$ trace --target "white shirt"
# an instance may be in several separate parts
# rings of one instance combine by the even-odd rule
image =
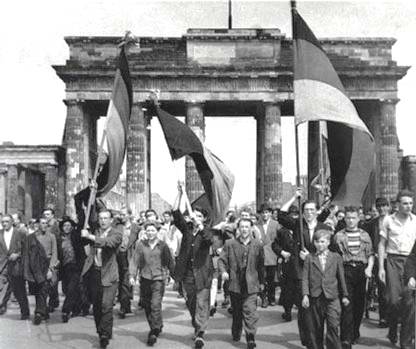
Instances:
[[[96,253],[94,258],[94,262],[97,267],[102,267],[102,248],[96,248]],[[98,236],[102,238],[108,237],[107,236],[108,232],[112,229],[111,228],[110,226],[108,229],[103,232],[103,233]]]
[[[310,242],[314,241],[313,240],[313,236],[315,231],[315,229],[317,225],[317,221],[315,220],[309,223],[307,223],[309,234]]]
[[[410,214],[406,220],[402,222],[397,218],[397,214],[395,213],[385,217],[382,224],[382,229],[380,232],[380,236],[386,239],[387,243],[386,252],[392,254],[396,254],[408,256],[411,251],[416,239],[416,215]]]
[[[4,239],[6,244],[7,250],[9,250],[12,236],[13,232],[13,228],[10,228],[8,231],[4,230]]]

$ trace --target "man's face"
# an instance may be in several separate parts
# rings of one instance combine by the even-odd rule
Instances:
[[[8,216],[4,216],[1,221],[3,229],[8,231],[12,226],[13,222],[12,218]]]
[[[69,222],[65,222],[62,227],[63,233],[66,234],[70,234],[73,228],[71,223]]]
[[[130,217],[129,216],[127,210],[128,209],[122,209],[120,213],[120,218],[122,223],[124,224],[128,222]]]
[[[44,218],[46,218],[48,222],[53,218],[53,214],[51,210],[45,210],[43,213]]]
[[[318,239],[319,240],[314,240],[314,244],[316,249],[318,253],[326,251],[328,248],[330,243],[329,240],[327,236],[323,236]]]
[[[310,222],[316,219],[317,213],[317,209],[315,203],[311,203],[313,202],[305,204],[303,212],[304,217],[307,222]]]
[[[21,222],[19,218],[19,215],[17,214],[12,214],[13,221],[13,225],[16,226],[18,226]]]
[[[158,232],[155,226],[151,225],[148,225],[145,231],[148,241],[152,242],[153,241],[155,240],[157,236],[157,232]]]
[[[345,216],[344,212],[338,212],[336,216],[337,220],[338,221],[342,221],[345,217]]]
[[[271,216],[271,212],[268,210],[264,210],[261,212],[262,220],[266,222],[267,221],[269,220]]]
[[[346,227],[351,230],[355,230],[358,226],[359,221],[359,217],[358,212],[347,212],[345,218]]]
[[[413,208],[413,199],[412,197],[404,196],[402,197],[401,197],[398,203],[398,208],[400,213],[407,215],[411,213]]]
[[[151,211],[149,212],[147,212],[146,215],[146,220],[152,221],[156,221],[157,218],[155,213]]]
[[[388,205],[380,205],[382,206],[377,206],[376,208],[380,216],[383,216],[381,217],[388,215],[390,211],[390,206]]]
[[[172,219],[172,218],[169,214],[165,214],[163,215],[164,221],[167,225],[168,224],[171,223]]]
[[[245,239],[248,237],[251,232],[251,224],[247,221],[241,221],[239,224],[239,230],[242,238]]]
[[[201,211],[197,211],[199,210],[194,210],[193,213],[194,213],[192,218],[193,218],[195,224],[198,225],[203,225],[204,221],[205,223],[205,218]]]
[[[250,213],[245,211],[242,211],[240,215],[241,218],[250,219]]]
[[[111,214],[108,212],[101,212],[99,215],[99,224],[100,228],[104,230],[108,229],[111,225],[113,220],[111,217]]]
[[[46,232],[48,227],[48,222],[46,218],[41,218],[39,224],[39,228],[41,232]]]

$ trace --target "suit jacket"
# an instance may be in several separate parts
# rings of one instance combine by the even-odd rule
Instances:
[[[179,210],[173,211],[174,224],[183,234],[180,251],[176,263],[174,275],[175,280],[182,281],[187,273],[188,259],[189,255],[193,260],[193,268],[196,286],[197,290],[201,290],[205,288],[210,288],[213,276],[214,270],[212,259],[210,253],[210,247],[212,243],[212,233],[210,229],[206,227],[197,233],[193,245],[189,244],[189,240],[192,236],[193,232],[193,228],[187,224]]]
[[[297,261],[298,257],[291,252],[296,250],[296,242],[293,236],[293,232],[286,228],[282,228],[278,230],[276,239],[272,243],[272,249],[280,259],[281,255],[281,252],[284,251],[292,253],[288,260],[284,260],[282,264],[282,269],[283,277],[287,279],[296,279],[297,275],[292,271],[296,270]]]
[[[303,261],[300,259],[299,254],[301,250],[301,244],[300,233],[299,220],[291,217],[288,213],[283,211],[279,211],[278,216],[278,220],[281,224],[283,226],[293,232],[293,236],[294,244],[292,244],[292,250],[287,251],[297,258],[294,261],[294,271],[298,280],[302,280],[302,273]],[[303,229],[304,247],[311,253],[317,252],[313,242],[310,238],[308,227],[306,222],[303,218]],[[332,228],[318,220],[315,230],[323,229],[327,230],[332,231]],[[330,250],[334,250],[333,242],[330,244]]]
[[[24,249],[23,263],[24,269],[24,278],[30,282],[34,282],[39,284],[47,280],[47,274],[49,267],[50,263],[45,251],[42,245],[36,237],[36,233],[33,233],[27,236],[26,245]]]
[[[7,249],[6,243],[4,237],[4,230],[0,230],[0,271],[4,271],[0,274],[4,274],[6,273],[11,276],[23,276],[23,268],[22,259],[25,242],[26,237],[22,231],[14,227],[12,229],[12,234],[9,249]],[[8,261],[9,258],[12,253],[18,254],[20,256],[14,261]]]
[[[96,235],[96,239],[91,247],[90,252],[85,261],[81,275],[85,275],[94,264],[94,259],[96,252],[96,248],[102,248],[101,258],[102,256],[101,279],[102,286],[110,286],[114,283],[119,281],[118,265],[116,258],[117,250],[120,245],[122,241],[122,233],[118,229],[111,227],[106,237],[100,237]]]
[[[265,266],[276,266],[278,257],[272,249],[271,244],[275,240],[277,235],[277,231],[279,230],[280,226],[278,222],[272,219],[271,218],[267,227],[267,231],[264,231],[263,223],[261,222],[256,225],[260,232],[261,236],[261,241],[264,247],[264,262]]]
[[[317,254],[315,253],[310,254],[306,257],[303,270],[302,287],[302,294],[314,297],[318,297],[323,293],[326,299],[332,300],[339,298],[339,291],[342,297],[348,297],[348,293],[345,280],[343,264],[342,258],[336,253],[329,251],[328,254],[325,266],[325,270],[323,270]]]
[[[240,241],[236,238],[231,240],[227,240],[221,253],[218,262],[218,267],[221,273],[225,272],[229,273],[230,280],[229,283],[229,291],[237,293],[241,293],[241,287],[240,280],[246,279],[248,294],[256,293],[260,291],[260,284],[264,284],[264,254],[263,247],[259,241],[252,239],[249,245],[248,252],[246,271],[245,275],[242,274],[241,265],[243,257],[242,253],[243,251]]]

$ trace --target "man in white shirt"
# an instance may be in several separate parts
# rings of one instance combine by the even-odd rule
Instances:
[[[398,207],[398,211],[384,218],[380,233],[380,240],[378,248],[379,256],[379,279],[386,284],[387,313],[389,328],[388,338],[394,345],[397,341],[397,329],[399,316],[403,319],[409,318],[407,312],[414,311],[414,307],[403,306],[412,299],[412,292],[406,288],[403,281],[404,270],[404,266],[415,242],[416,238],[416,216],[412,214],[413,202],[413,193],[409,191],[400,191],[397,197]],[[410,322],[402,320],[402,324],[400,334],[400,341],[401,347],[406,347],[411,346],[412,326]],[[386,258],[386,268],[383,266]]]

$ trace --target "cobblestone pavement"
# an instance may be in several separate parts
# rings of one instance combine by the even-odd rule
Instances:
[[[67,324],[62,323],[60,310],[52,313],[49,321],[38,326],[34,326],[30,321],[21,321],[17,303],[10,303],[8,312],[0,318],[0,349],[57,348],[100,348],[92,316],[72,318]],[[164,330],[155,347],[171,349],[192,348],[192,330],[188,313],[183,299],[178,299],[175,292],[168,287],[165,296],[163,306]],[[277,349],[281,348],[292,349],[302,349],[298,336],[295,310],[293,322],[285,322],[281,319],[282,307],[276,306],[265,309],[259,308],[260,320],[258,324],[257,345],[258,349]],[[148,326],[143,311],[138,311],[134,314],[130,314],[123,320],[118,319],[116,314],[117,306],[115,310],[113,339],[108,348],[145,348],[148,330]],[[206,335],[206,349],[238,348],[243,349],[246,347],[244,337],[240,343],[232,342],[230,333],[231,323],[231,318],[225,309],[218,308],[218,312],[210,319],[208,331]],[[377,328],[377,317],[376,313],[370,313],[370,320],[364,320],[361,331],[361,339],[354,349],[367,348],[392,348],[386,338],[387,330]],[[31,309],[34,309],[34,297],[30,296]],[[221,293],[218,298],[220,304],[223,298]],[[133,304],[137,305],[137,294]]]

